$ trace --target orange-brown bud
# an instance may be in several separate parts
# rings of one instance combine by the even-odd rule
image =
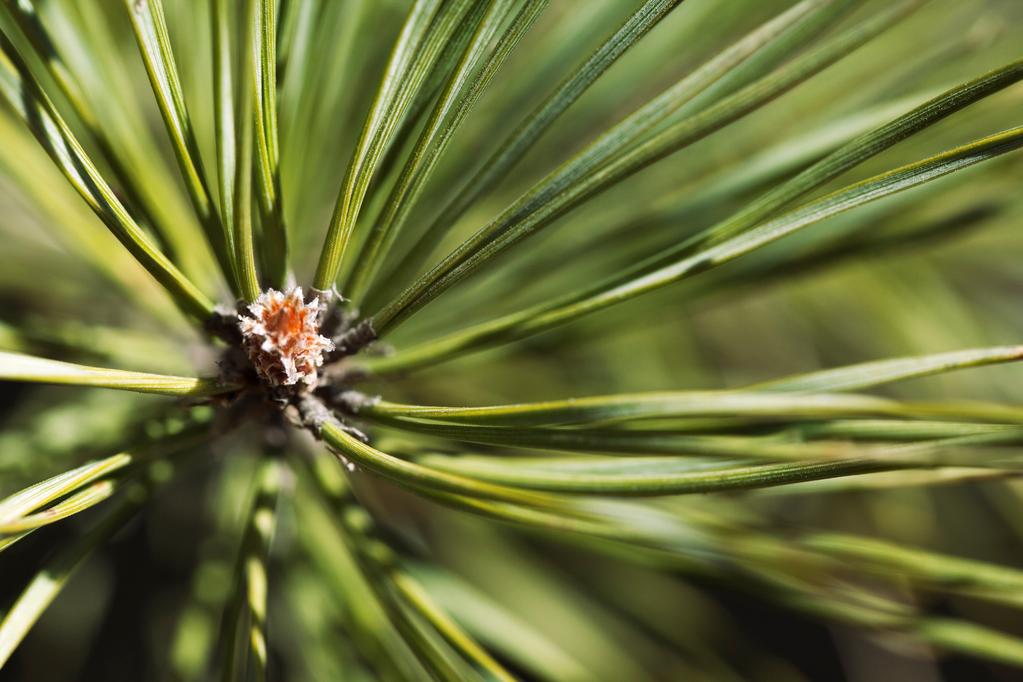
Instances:
[[[301,287],[296,287],[284,293],[270,288],[247,307],[252,317],[240,315],[238,323],[249,358],[260,376],[274,386],[304,384],[314,387],[317,381],[317,369],[323,364],[323,353],[335,348],[331,340],[319,334],[318,299],[305,304]]]

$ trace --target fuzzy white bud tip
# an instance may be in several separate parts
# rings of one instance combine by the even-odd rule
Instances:
[[[309,304],[305,303],[301,287],[295,287],[283,293],[270,288],[247,307],[252,316],[238,315],[238,324],[246,351],[259,375],[274,386],[304,384],[314,387],[317,381],[317,368],[323,364],[323,352],[333,350],[334,346],[331,340],[319,334],[318,300],[314,298]]]

